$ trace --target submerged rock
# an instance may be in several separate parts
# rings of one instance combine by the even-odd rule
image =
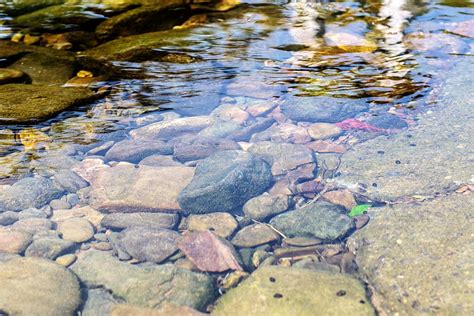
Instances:
[[[183,228],[184,228],[192,232],[202,232],[207,230],[211,231],[216,235],[220,237],[226,238],[230,236],[238,227],[238,223],[234,217],[230,213],[217,212],[215,213],[206,214],[200,215],[191,215],[187,217]]]
[[[145,227],[133,227],[124,230],[119,234],[118,239],[119,242],[118,246],[124,250],[134,258],[140,261],[147,261],[156,263],[160,263],[175,253],[178,249],[177,244],[181,239],[181,235],[175,231],[166,229]]]
[[[140,267],[121,262],[108,253],[96,251],[90,251],[79,255],[77,261],[71,268],[88,287],[104,287],[110,290],[114,296],[121,297],[128,303],[143,307],[158,308],[167,303],[172,303],[183,306],[189,306],[202,311],[210,303],[214,296],[214,288],[212,278],[204,274],[196,273],[186,270],[177,268],[172,265],[145,265]]]
[[[184,252],[187,257],[199,270],[209,272],[222,272],[230,270],[243,270],[239,262],[237,253],[230,242],[218,237],[209,231],[186,234],[180,242],[178,246]]]
[[[29,208],[40,208],[46,205],[53,200],[59,198],[63,195],[64,191],[57,183],[49,179],[41,177],[31,177],[27,178],[23,178],[11,186],[8,185],[0,186],[0,211],[4,210],[19,211]]]
[[[303,145],[283,143],[276,143],[265,141],[264,142],[256,143],[247,150],[252,153],[260,156],[272,166],[272,171],[273,175],[278,175],[285,174],[292,170],[293,170],[302,165],[313,164],[316,170],[316,158],[314,154],[310,149]]]
[[[316,314],[327,315],[376,315],[367,297],[363,285],[355,279],[347,275],[304,269],[270,266],[259,268],[237,287],[224,294],[218,301],[214,310],[213,315],[297,315],[312,315]]]
[[[309,237],[323,240],[330,241],[345,237],[348,233],[355,228],[354,221],[346,215],[343,208],[324,202],[316,202],[297,209],[274,217],[270,222],[271,225],[289,237]]]
[[[456,194],[417,205],[403,204],[381,208],[371,214],[371,221],[365,228],[355,233],[348,242],[351,248],[356,251],[358,267],[363,279],[369,283],[377,309],[384,314],[416,315],[423,314],[458,315],[468,315],[474,313],[472,282],[474,256],[469,246],[474,242],[473,216],[474,198],[472,193],[466,195]]]
[[[52,237],[43,237],[34,239],[30,246],[26,249],[25,256],[34,257],[40,257],[49,259],[53,260],[62,255],[72,250],[76,247],[74,242]]]
[[[232,151],[221,151],[202,161],[197,166],[195,174],[191,182],[183,189],[179,195],[178,200],[181,207],[185,212],[201,214],[221,211],[230,212],[235,211],[244,204],[247,200],[264,192],[272,184],[272,177],[269,165],[263,160],[255,155],[241,151],[230,150]]]
[[[101,169],[97,172],[97,176],[91,183],[92,189],[90,196],[90,200],[93,207],[99,210],[107,212],[145,212],[178,211],[180,210],[177,200],[179,194],[190,182],[194,173],[194,168],[188,167],[153,167],[142,165],[139,166],[126,163],[122,163],[114,167]]]
[[[133,163],[138,163],[145,158],[152,155],[156,154],[167,155],[172,154],[173,150],[171,146],[161,141],[156,140],[154,141],[150,141],[138,139],[137,140],[133,139],[134,140],[124,140],[117,143],[108,150],[105,156],[108,160],[121,161],[125,161]]]
[[[153,5],[143,6],[112,17],[106,20],[97,26],[96,31],[97,37],[103,40],[108,40],[119,37],[124,37],[143,33],[152,32],[169,29],[174,25],[185,20],[186,16],[183,11],[176,11],[170,12],[166,10],[187,6],[189,0],[168,0],[153,3]]]
[[[290,201],[288,196],[280,194],[276,195],[272,195],[265,193],[261,195],[253,198],[246,202],[243,207],[243,211],[245,215],[254,220],[261,221],[279,214],[284,212],[288,209],[290,205]]]
[[[2,228],[0,231],[0,253],[17,254],[22,254],[26,249],[32,240],[32,235],[27,232],[14,230],[10,230]]]
[[[334,123],[350,118],[354,117],[361,112],[368,110],[368,105],[362,100],[350,100],[319,96],[319,97],[304,98],[302,97],[293,97],[286,101],[281,107],[282,113],[288,118],[296,121],[317,122]]]
[[[41,121],[53,116],[71,107],[89,102],[95,99],[93,92],[85,88],[66,88],[42,85],[12,84],[0,85],[0,123],[27,123]],[[48,102],[44,102],[47,98]]]
[[[272,228],[265,224],[253,224],[240,229],[232,239],[232,244],[239,247],[244,248],[250,248],[255,247],[260,245],[274,242],[279,240],[280,237]]]
[[[4,262],[0,261],[0,282],[2,285],[0,288],[0,310],[10,315],[73,315],[81,302],[81,296],[79,283],[76,277],[67,269],[46,259],[34,258],[14,258]]]
[[[71,218],[60,222],[58,226],[58,230],[62,235],[64,239],[79,243],[89,241],[94,235],[94,228],[90,222],[86,219],[82,218]]]
[[[213,124],[217,120],[211,116],[196,116],[194,117],[189,117],[173,119],[150,124],[134,130],[129,133],[135,139],[143,138],[148,139],[165,139],[165,140],[177,137],[184,134],[191,133],[196,133]]]
[[[106,214],[103,218],[101,222],[101,226],[111,229],[124,229],[139,226],[153,228],[161,228],[172,229],[176,226],[179,221],[179,215],[171,213],[154,213],[138,212],[136,213],[120,213]]]

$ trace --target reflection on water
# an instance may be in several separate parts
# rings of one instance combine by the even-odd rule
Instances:
[[[265,1],[264,5],[255,1],[227,12],[208,12],[205,25],[191,28],[182,40],[171,40],[158,50],[168,53],[175,52],[180,56],[161,61],[115,62],[114,66],[122,69],[123,78],[114,78],[102,83],[110,92],[105,98],[91,105],[63,113],[58,117],[34,127],[42,135],[46,135],[54,145],[38,150],[37,157],[55,148],[67,148],[71,143],[87,147],[96,142],[100,143],[123,135],[123,131],[153,121],[157,110],[172,110],[181,116],[208,114],[219,105],[229,101],[237,104],[256,99],[279,100],[283,102],[293,96],[328,96],[345,99],[361,99],[370,104],[372,113],[391,108],[414,108],[413,103],[428,92],[435,66],[439,66],[450,53],[472,53],[472,44],[469,37],[446,33],[450,23],[465,20],[471,3],[467,1],[444,1],[439,4],[420,1],[396,0],[372,1],[350,1],[332,2],[290,1],[286,3]],[[9,126],[2,130],[3,177],[19,170],[28,171],[28,161],[34,157],[21,135],[22,126]],[[10,20],[4,13],[0,34],[11,33]],[[88,4],[81,7],[90,10],[106,14],[107,10]]]

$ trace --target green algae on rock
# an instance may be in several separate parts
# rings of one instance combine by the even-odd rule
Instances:
[[[79,282],[73,273],[61,266],[49,260],[29,257],[23,258],[15,258],[4,262],[0,261],[0,311],[9,315],[49,315],[54,316],[73,315],[81,302],[81,298]]]
[[[365,290],[362,284],[352,277],[342,274],[304,269],[270,266],[260,268],[236,288],[232,289],[218,300],[213,315],[244,315],[248,316],[257,315],[271,315],[275,316],[286,315],[375,315],[374,311],[366,296]]]
[[[24,123],[37,122],[51,117],[71,107],[92,101],[95,97],[93,92],[85,88],[65,88],[52,86],[19,84],[9,84],[5,85],[0,85],[0,123]]]

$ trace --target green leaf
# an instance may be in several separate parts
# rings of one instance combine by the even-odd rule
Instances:
[[[371,206],[370,204],[363,204],[355,206],[351,209],[351,210],[348,215],[351,217],[353,217],[361,215],[365,213]]]

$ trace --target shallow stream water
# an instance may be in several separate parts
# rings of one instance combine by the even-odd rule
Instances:
[[[181,17],[169,22],[175,26],[198,14],[200,22],[184,29],[164,30],[154,35],[131,35],[139,41],[108,40],[87,49],[72,47],[76,60],[71,78],[84,69],[92,78],[88,87],[100,96],[96,100],[65,110],[49,119],[34,123],[4,124],[0,130],[1,224],[5,238],[20,245],[3,251],[12,255],[44,257],[55,260],[74,254],[72,269],[81,281],[81,297],[70,296],[71,307],[58,303],[64,311],[81,311],[90,316],[97,305],[127,303],[143,307],[162,307],[162,302],[120,287],[120,277],[141,281],[144,277],[124,268],[123,275],[108,276],[105,271],[89,272],[102,261],[86,254],[92,251],[109,253],[117,263],[130,261],[143,270],[169,263],[184,269],[207,272],[212,293],[200,297],[170,298],[171,302],[206,312],[228,288],[222,284],[233,270],[251,272],[266,258],[273,257],[272,266],[291,266],[303,260],[323,262],[325,270],[354,274],[357,268],[345,245],[346,238],[369,219],[363,214],[347,215],[355,205],[379,206],[391,202],[354,192],[337,185],[338,168],[344,153],[373,138],[397,134],[409,128],[416,128],[418,115],[439,109],[437,90],[443,85],[444,75],[459,61],[472,58],[474,51],[474,10],[470,1],[342,1],[332,2],[251,0],[223,13],[205,9],[167,12]],[[285,214],[323,200],[330,202],[350,222],[345,229],[340,218],[330,218],[320,235],[304,228],[273,222],[266,226],[271,231],[242,233],[244,228],[269,222],[277,213],[251,217],[243,206],[251,198],[263,195],[282,197],[288,205],[278,212]],[[81,31],[92,35],[95,26],[117,13],[97,5],[78,5],[86,22],[77,24],[45,18],[40,24],[17,23],[14,1],[0,1],[0,36],[3,41],[26,42],[25,34],[33,36]],[[133,218],[101,225],[104,214],[179,214],[166,233],[134,231]],[[216,226],[233,225],[237,225],[223,236],[235,245],[224,244],[203,254],[201,248],[192,253],[194,239],[209,237],[188,235],[192,231],[220,230]],[[203,256],[213,258],[216,252],[223,257],[239,257],[237,266],[222,269],[201,262]],[[224,218],[198,219],[192,229],[190,217],[216,212]],[[131,47],[133,58],[116,57],[123,45]],[[13,304],[0,302],[0,312],[15,315]],[[73,218],[87,219],[89,224],[80,223],[72,228],[63,223]],[[277,255],[280,248],[303,247],[294,253]],[[11,67],[14,60],[0,59],[0,67]],[[74,243],[66,245],[53,242],[66,240],[69,232]],[[23,236],[9,236],[7,231],[27,231]],[[73,239],[90,229],[93,237]],[[183,241],[169,230],[191,237]],[[344,195],[324,196],[329,192],[344,192]],[[227,225],[223,213],[233,214]],[[304,239],[284,244],[291,237]],[[105,293],[92,292],[98,288],[108,289]],[[0,299],[9,296],[0,289]],[[28,178],[43,180],[29,184]],[[253,157],[238,156],[249,151]],[[156,41],[156,47],[142,44]],[[74,86],[78,81],[70,81],[65,85]],[[142,48],[146,53],[136,54]]]

